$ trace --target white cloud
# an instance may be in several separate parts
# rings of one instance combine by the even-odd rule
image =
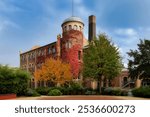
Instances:
[[[0,19],[0,34],[4,32],[6,30],[10,28],[20,29],[20,26],[17,24],[9,20],[5,20],[1,21]]]
[[[137,36],[137,34],[136,30],[135,30],[131,28],[123,28],[125,29],[122,28],[114,30],[114,33],[120,36],[127,36],[128,37],[133,36]]]

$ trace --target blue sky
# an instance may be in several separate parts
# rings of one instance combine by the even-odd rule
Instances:
[[[11,66],[19,66],[19,51],[23,52],[29,50],[35,45],[44,45],[56,41],[57,34],[61,34],[61,25],[63,21],[67,18],[71,16],[71,0],[0,0],[0,64],[7,64]],[[126,53],[131,49],[136,49],[140,39],[150,39],[150,0],[74,0],[74,15],[82,18],[85,24],[85,28],[84,32],[86,39],[88,34],[88,16],[92,14],[96,16],[97,20],[97,33],[105,32],[120,49],[119,49],[122,56],[124,64],[127,64],[128,57]]]

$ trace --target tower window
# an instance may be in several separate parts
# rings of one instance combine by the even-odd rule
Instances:
[[[64,29],[64,31],[67,31],[67,26],[65,26]]]
[[[82,27],[80,26],[79,25],[79,30],[82,31]]]
[[[74,25],[74,30],[78,30],[78,29],[77,25]]]
[[[69,30],[73,29],[72,28],[71,24],[70,26],[69,24]]]
[[[81,51],[78,51],[78,59],[81,60]]]

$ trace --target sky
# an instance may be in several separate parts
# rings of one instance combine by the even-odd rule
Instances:
[[[57,35],[62,33],[61,26],[62,22],[69,17],[72,16],[72,0],[0,0],[0,64],[4,65],[8,65],[14,67],[19,67],[20,61],[19,55],[19,51],[24,52],[31,49],[33,46],[38,45],[42,46],[50,43],[56,41]],[[97,34],[106,33],[112,41],[119,49],[121,55],[123,59],[123,63],[127,66],[128,60],[128,56],[126,53],[131,49],[137,49],[137,44],[139,43],[139,39],[150,39],[150,0],[74,0],[74,16],[80,17],[83,20],[85,25],[84,32],[85,37],[88,38],[88,15],[96,15],[96,21],[97,25],[96,26]]]

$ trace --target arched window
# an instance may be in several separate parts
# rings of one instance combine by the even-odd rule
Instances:
[[[79,30],[82,31],[82,27],[80,26],[79,25]]]
[[[71,48],[72,47],[72,43],[70,41],[68,47]]]
[[[71,24],[70,26],[69,24],[69,30],[73,29],[72,28]]]
[[[78,30],[78,29],[77,25],[74,25],[74,30]]]
[[[64,31],[67,31],[67,26],[65,26],[64,29]]]

